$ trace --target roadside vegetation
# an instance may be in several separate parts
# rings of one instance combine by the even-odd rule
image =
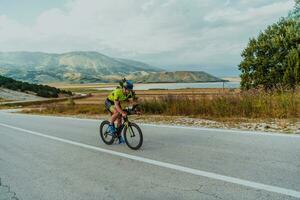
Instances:
[[[10,102],[13,101],[12,99],[2,98],[0,96],[0,103]]]
[[[199,117],[209,119],[238,118],[253,118],[262,119],[277,118],[281,119],[294,118],[300,118],[300,89],[294,92],[273,92],[267,93],[264,91],[253,90],[230,95],[206,95],[195,97],[180,95],[168,95],[160,97],[141,99],[139,107],[143,114],[158,115],[181,116]],[[85,114],[89,115],[100,114],[105,114],[105,109],[103,104],[77,104],[73,101],[69,101],[62,104],[53,104],[45,105],[30,112],[35,112],[43,114],[63,114],[74,115]]]
[[[296,92],[273,92],[267,93],[263,91],[252,90],[252,91],[243,92],[237,95],[223,96],[215,96],[209,97],[205,96],[196,98],[192,98],[179,95],[168,96],[159,98],[155,98],[151,100],[145,100],[141,105],[141,110],[147,114],[157,114],[170,115],[189,116],[214,119],[229,118],[258,118],[262,119],[271,118],[296,118],[300,117],[300,91]]]
[[[65,115],[91,115],[104,114],[105,110],[104,105],[88,104],[60,104],[54,103],[56,104],[49,104],[40,106],[33,109],[26,110],[26,109],[21,112],[26,113],[30,113],[50,115],[60,115],[58,114]]]

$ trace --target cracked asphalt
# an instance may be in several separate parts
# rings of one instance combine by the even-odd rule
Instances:
[[[159,199],[226,199],[231,200],[257,199],[261,200],[266,199],[297,199],[297,198],[273,192],[266,191],[182,172],[92,150],[33,135],[0,125],[0,179],[16,193],[18,198],[26,200],[39,199],[47,200],[60,199]],[[300,191],[300,137],[287,137],[258,134],[240,133],[222,133],[222,131],[211,131],[196,129],[189,129],[141,125],[144,135],[144,143],[142,149],[138,151],[132,151],[125,145],[117,145],[107,146],[99,141],[98,128],[100,122],[93,120],[82,120],[66,118],[38,116],[8,113],[1,110],[0,115],[0,123],[38,132],[44,134],[133,155],[223,175],[293,190]]]

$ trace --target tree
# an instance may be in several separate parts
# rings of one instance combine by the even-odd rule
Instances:
[[[300,52],[299,54],[300,50],[300,46],[299,45],[297,51],[294,52],[294,71],[295,81],[296,85],[300,85]]]
[[[241,73],[241,89],[248,89],[262,86],[266,90],[284,88],[288,89],[293,88],[300,83],[300,71],[299,67],[300,59],[300,17],[299,19],[300,0],[297,0],[294,10],[289,13],[289,17],[280,19],[278,22],[268,27],[265,31],[261,32],[257,38],[251,38],[247,46],[242,53],[242,57],[243,59],[239,66]]]
[[[300,17],[300,0],[295,0],[295,4],[294,9],[290,12],[289,13],[288,18],[293,19],[299,19]]]

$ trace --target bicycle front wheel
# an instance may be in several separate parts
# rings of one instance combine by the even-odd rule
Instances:
[[[136,150],[140,148],[142,146],[143,142],[143,136],[142,132],[140,128],[137,124],[133,123],[129,123],[128,127],[125,126],[124,129],[124,135],[125,141],[128,147],[134,150]]]
[[[114,137],[110,134],[109,134],[107,130],[108,130],[108,127],[110,123],[109,121],[103,121],[100,126],[100,136],[102,140],[105,144],[109,145],[113,144],[114,140]]]

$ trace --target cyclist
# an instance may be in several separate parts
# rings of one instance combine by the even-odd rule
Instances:
[[[135,93],[133,90],[133,82],[129,80],[123,79],[124,80],[120,83],[120,87],[118,87],[111,92],[108,96],[105,102],[105,106],[107,110],[111,113],[111,117],[110,124],[108,128],[108,132],[113,135],[116,134],[118,128],[121,126],[122,121],[122,117],[126,117],[126,112],[123,111],[121,106],[121,102],[128,102],[130,98],[134,101],[137,100],[137,96],[136,98]],[[120,144],[125,142],[124,141],[121,135],[118,136],[119,142]],[[113,122],[117,121],[117,129],[115,127]]]

